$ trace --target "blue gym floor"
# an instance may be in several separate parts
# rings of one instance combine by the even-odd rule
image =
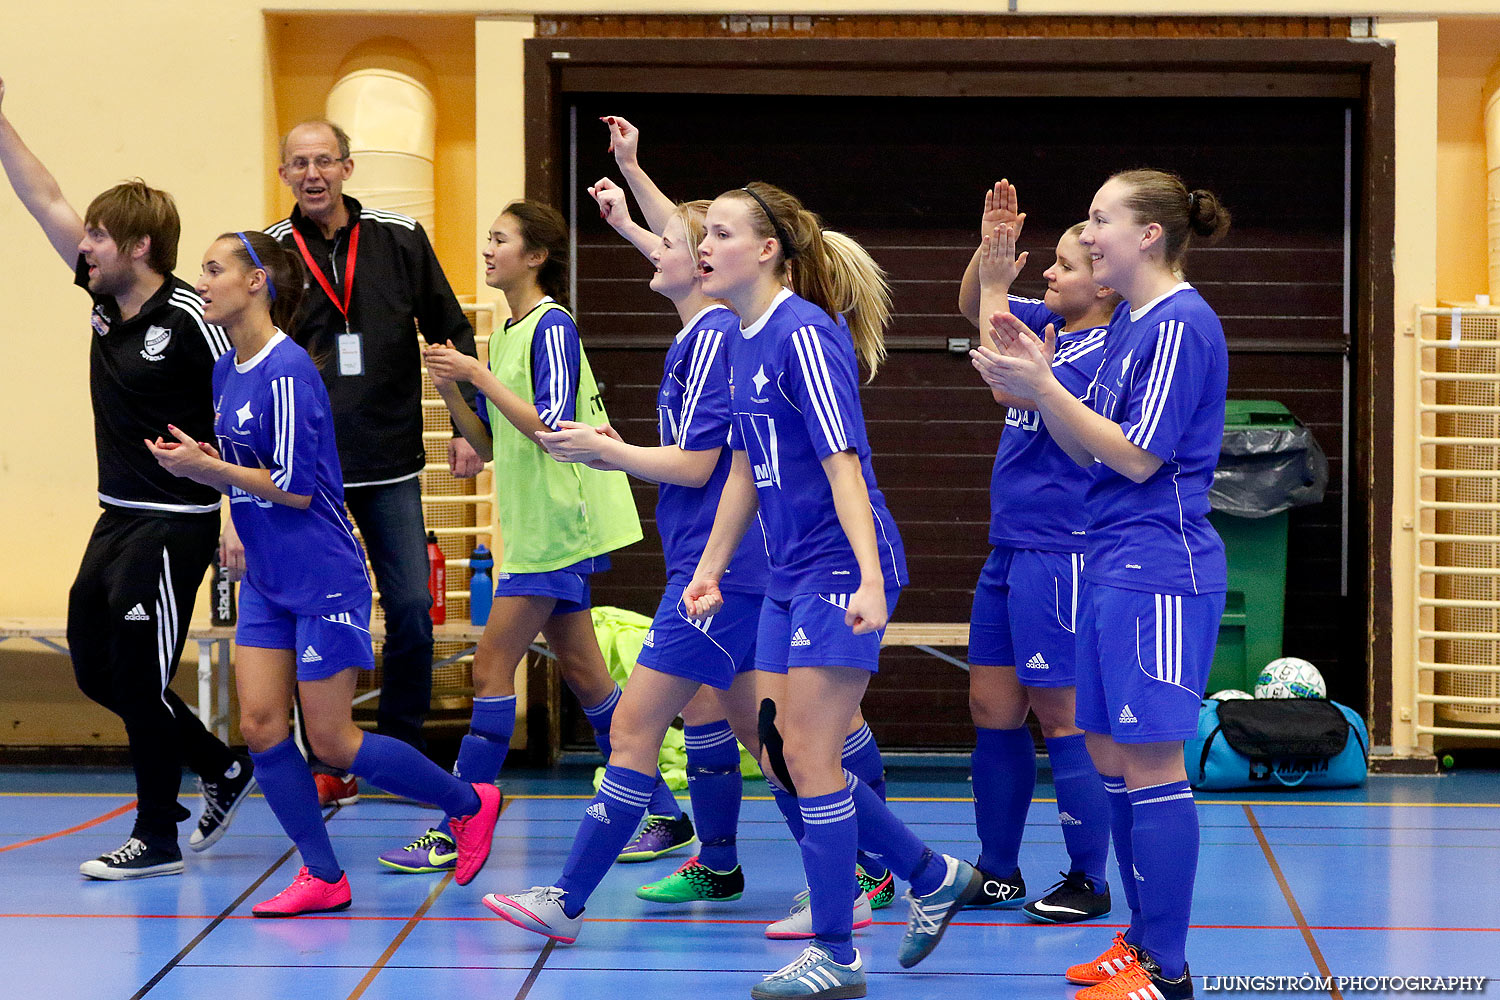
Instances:
[[[563,775],[506,775],[507,802],[487,869],[468,887],[457,887],[449,877],[385,873],[374,856],[419,834],[437,815],[408,802],[366,794],[357,805],[328,811],[328,825],[355,894],[347,913],[287,920],[255,920],[249,907],[288,884],[299,863],[262,798],[247,801],[226,838],[204,855],[187,854],[187,874],[132,882],[95,882],[78,875],[78,863],[120,845],[131,830],[128,773],[8,771],[0,776],[0,935],[6,980],[0,997],[214,999],[480,997],[490,1000],[572,998],[744,998],[758,977],[794,959],[803,945],[764,939],[762,925],[784,915],[802,880],[799,860],[762,785],[748,784],[738,839],[748,887],[740,902],[673,907],[644,903],[632,895],[637,885],[670,872],[683,858],[615,867],[592,900],[578,944],[555,947],[494,917],[479,902],[487,891],[511,892],[555,880],[586,798],[588,771],[575,768]],[[1500,774],[1457,771],[1441,777],[1373,776],[1364,790],[1199,797],[1203,841],[1188,954],[1200,997],[1211,994],[1220,976],[1500,976]],[[1123,921],[1124,904],[1096,924],[1039,926],[1013,911],[963,913],[934,953],[914,971],[901,970],[894,959],[906,912],[900,898],[855,938],[869,971],[869,996],[885,998],[1071,998],[1060,971],[1103,950]],[[976,851],[966,773],[958,767],[893,768],[888,791],[898,813],[935,848],[970,858]],[[1032,895],[1045,891],[1065,861],[1050,785],[1039,784],[1021,856]],[[1323,989],[1313,995],[1354,996],[1355,990]],[[1398,995],[1396,985],[1362,995]]]

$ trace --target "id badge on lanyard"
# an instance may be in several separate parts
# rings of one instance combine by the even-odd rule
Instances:
[[[349,311],[355,274],[360,228],[357,220],[351,230],[346,260],[344,284],[344,294],[342,299],[335,293],[331,283],[310,252],[302,235],[293,227],[292,232],[303,258],[311,273],[335,307],[344,316],[346,327],[345,332],[336,336],[336,348],[339,376],[359,376],[364,374],[362,335],[352,330],[349,324]]]

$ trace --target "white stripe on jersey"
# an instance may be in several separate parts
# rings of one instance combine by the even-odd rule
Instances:
[[[1107,327],[1096,327],[1082,338],[1069,342],[1058,350],[1053,362],[1054,367],[1060,363],[1074,362],[1079,358],[1103,347],[1107,331]]]
[[[680,414],[676,431],[676,442],[680,444],[687,436],[697,405],[705,388],[712,365],[723,336],[722,331],[704,330],[697,338],[691,352],[688,378],[685,386]]]
[[[546,410],[540,413],[541,420],[551,428],[555,427],[565,406],[566,400],[572,397],[573,392],[566,363],[565,329],[560,323],[543,330],[543,344],[549,367],[549,392],[551,396],[551,403]]]
[[[209,324],[205,321],[202,301],[195,293],[182,289],[175,289],[169,297],[169,301],[193,317],[209,348],[211,355],[216,359],[230,348],[227,335],[221,327]]]
[[[348,521],[344,505],[340,503],[336,503],[322,486],[318,484],[316,497],[326,503],[333,516],[333,520],[342,526],[346,537],[349,541],[368,584],[372,584],[364,552],[358,540],[355,536]]]
[[[361,206],[361,218],[369,218],[376,221],[399,226],[415,232],[417,224],[416,220],[408,216],[385,210],[366,207]]]
[[[1149,447],[1170,391],[1184,327],[1181,321],[1165,321],[1160,324],[1155,352],[1143,402],[1140,421],[1129,436],[1130,441],[1144,449]]]
[[[276,435],[273,457],[278,468],[272,473],[272,484],[285,491],[292,478],[295,453],[296,416],[295,409],[294,378],[282,375],[271,382],[273,405],[273,429]]]
[[[831,384],[831,379],[816,331],[812,328],[802,327],[792,334],[791,341],[796,351],[808,392],[829,448],[833,452],[841,452],[849,448],[848,439]]]
[[[263,233],[279,241],[285,238],[291,234],[293,226],[289,218],[275,223],[265,229]]]

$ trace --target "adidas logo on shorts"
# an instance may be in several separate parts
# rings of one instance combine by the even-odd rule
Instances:
[[[1127,703],[1123,708],[1117,720],[1119,724],[1133,724],[1138,723],[1138,719],[1131,710]]]
[[[599,802],[595,802],[586,809],[586,815],[587,815],[607,825],[611,822],[603,804]]]
[[[138,603],[124,615],[124,621],[149,621],[150,617],[144,609],[142,604]]]
[[[649,629],[645,635],[643,642],[644,647],[654,647],[654,629]]]
[[[301,655],[301,662],[306,663],[312,663],[321,662],[323,658],[317,652],[313,646],[309,645],[304,650]]]
[[[1078,820],[1065,811],[1059,812],[1059,820],[1062,825],[1074,825],[1079,826],[1083,825],[1082,821]]]
[[[791,647],[809,647],[811,644],[803,629],[798,627],[791,639],[790,643]]]
[[[1026,668],[1034,670],[1046,670],[1050,669],[1049,665],[1045,660],[1040,653],[1036,653],[1026,663]]]

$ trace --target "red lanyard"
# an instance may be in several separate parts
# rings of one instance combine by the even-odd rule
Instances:
[[[334,305],[343,315],[346,321],[346,331],[349,327],[349,307],[352,297],[360,229],[357,220],[350,231],[344,279],[344,296],[341,303],[330,282],[310,252],[304,238],[296,228],[292,226],[292,233],[303,258],[311,272]]]

